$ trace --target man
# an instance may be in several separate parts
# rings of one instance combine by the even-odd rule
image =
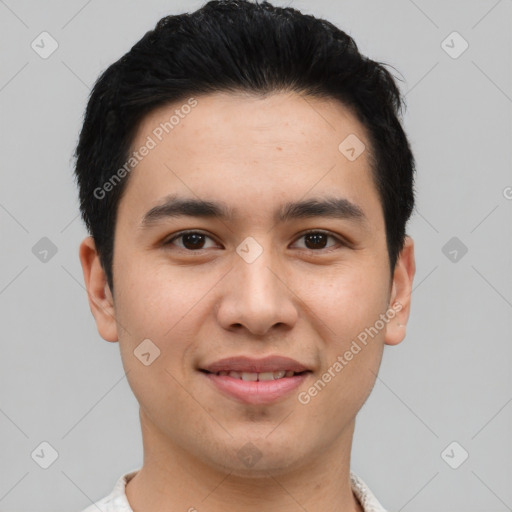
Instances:
[[[166,17],[99,78],[90,97],[76,154],[82,214],[90,233],[79,249],[91,310],[103,339],[118,343],[127,379],[138,401],[144,449],[144,465],[121,476],[111,495],[86,509],[109,511],[325,511],[364,512],[385,510],[361,478],[350,471],[350,455],[356,416],[373,389],[385,345],[396,345],[404,339],[415,267],[412,240],[404,231],[413,207],[414,158],[397,116],[402,100],[392,77],[383,66],[360,55],[353,40],[330,23],[291,9],[236,0],[210,2],[194,13]]]

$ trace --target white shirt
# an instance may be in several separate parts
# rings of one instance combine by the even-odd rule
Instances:
[[[109,495],[83,510],[82,512],[133,512],[128,502],[125,491],[126,485],[129,481],[139,470],[132,470],[119,478],[115,485],[113,490]],[[350,472],[351,486],[353,492],[359,501],[365,512],[387,512],[378,501],[371,491],[361,478]]]

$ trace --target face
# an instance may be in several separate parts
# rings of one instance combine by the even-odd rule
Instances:
[[[133,148],[142,157],[132,171],[119,207],[114,244],[114,297],[110,296],[91,238],[82,243],[81,256],[93,312],[101,335],[108,341],[119,341],[122,359],[130,386],[139,402],[144,431],[166,453],[182,450],[211,467],[243,474],[297,468],[315,463],[328,453],[345,451],[357,414],[374,385],[384,346],[399,343],[405,334],[414,264],[411,239],[407,241],[394,273],[390,278],[383,211],[370,171],[369,142],[364,128],[341,103],[281,92],[266,98],[218,93],[196,97],[193,109],[174,104],[150,113],[140,126]],[[172,129],[161,129],[178,110]],[[254,466],[247,461],[259,459]]]

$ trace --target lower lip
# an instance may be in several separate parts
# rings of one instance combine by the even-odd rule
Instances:
[[[224,394],[236,399],[242,402],[255,405],[262,404],[269,404],[285,397],[298,387],[307,377],[309,372],[304,373],[271,381],[246,381],[226,376],[221,376],[210,373],[203,373],[215,387]]]

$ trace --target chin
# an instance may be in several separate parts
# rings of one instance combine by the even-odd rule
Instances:
[[[275,457],[270,460],[267,457],[263,457],[253,465],[248,465],[238,460],[234,460],[224,461],[225,465],[217,468],[233,476],[246,479],[260,479],[269,478],[269,476],[277,476],[284,474],[297,467],[299,461],[292,458],[289,456]]]
[[[307,456],[304,451],[305,447],[303,443],[289,443],[276,439],[273,444],[270,439],[260,438],[251,440],[249,436],[245,436],[241,442],[234,441],[235,446],[221,447],[209,456],[208,464],[216,469],[241,478],[267,478],[271,475],[276,476],[297,468],[306,463]],[[300,445],[300,453],[297,451]]]

